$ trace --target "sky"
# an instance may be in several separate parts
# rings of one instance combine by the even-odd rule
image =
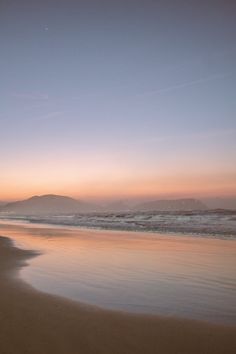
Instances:
[[[84,1],[74,0],[1,0],[0,7],[0,174],[0,200],[13,200],[30,196],[51,193],[69,195],[81,199],[202,197],[213,196],[236,196],[236,20],[236,1],[150,0],[88,0]]]

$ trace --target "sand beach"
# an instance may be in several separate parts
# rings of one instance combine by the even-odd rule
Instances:
[[[22,281],[18,276],[19,269],[25,266],[30,257],[35,257],[35,252],[25,251],[14,246],[10,239],[1,236],[0,241],[0,282],[1,286],[0,299],[0,353],[5,354],[36,354],[62,353],[67,354],[122,354],[155,353],[168,354],[172,353],[191,354],[214,354],[223,353],[232,354],[236,352],[236,327],[210,324],[198,321],[164,317],[131,314],[114,311],[102,310],[98,308],[81,304],[58,297],[41,293]]]

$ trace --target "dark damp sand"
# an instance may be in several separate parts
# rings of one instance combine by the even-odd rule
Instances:
[[[17,276],[17,270],[26,264],[27,258],[35,256],[34,252],[24,251],[14,247],[9,239],[0,237],[0,354],[58,354],[62,353],[69,354],[139,354],[167,354],[171,353],[186,354],[196,353],[201,354],[236,354],[236,327],[228,327],[181,319],[128,314],[119,312],[108,311],[99,309],[38,292],[22,282]]]

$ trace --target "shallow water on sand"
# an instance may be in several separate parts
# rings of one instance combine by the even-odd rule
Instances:
[[[23,279],[41,291],[58,295],[82,302],[97,305],[104,308],[114,309],[140,313],[147,313],[198,319],[231,324],[236,324],[236,240],[230,240],[210,239],[142,233],[110,231],[100,231],[61,227],[54,227],[46,225],[12,224],[0,221],[0,235],[10,237],[21,248],[40,250],[42,254],[29,260],[29,266],[22,269],[20,273]]]

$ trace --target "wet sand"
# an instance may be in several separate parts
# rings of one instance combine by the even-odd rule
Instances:
[[[18,270],[27,263],[28,257],[34,257],[36,253],[18,249],[14,247],[9,239],[0,236],[0,354],[52,354],[56,353],[75,354],[152,354],[167,354],[171,353],[186,354],[196,353],[201,354],[232,354],[236,352],[236,327],[229,327],[188,320],[142,315],[134,315],[118,312],[103,310],[39,292],[23,282],[18,277]]]

